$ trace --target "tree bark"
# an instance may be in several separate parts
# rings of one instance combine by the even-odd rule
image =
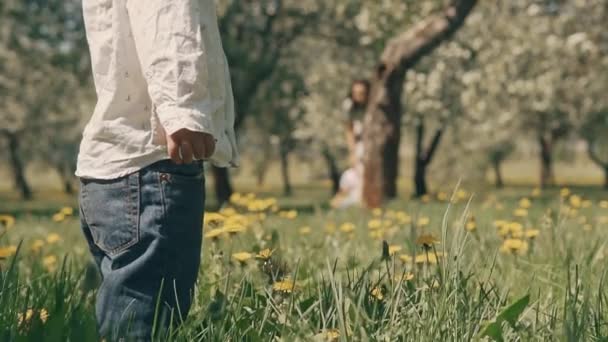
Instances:
[[[603,187],[608,190],[608,162],[604,161],[593,147],[594,147],[595,141],[592,139],[588,139],[587,142],[587,151],[588,155],[592,161],[600,167],[601,167],[604,173],[604,182]]]
[[[501,161],[495,159],[492,163],[492,167],[494,171],[495,177],[495,187],[499,189],[500,189],[504,187],[504,183],[501,170]]]
[[[420,198],[428,193],[427,176],[428,167],[432,161],[443,136],[443,128],[437,130],[428,148],[429,149],[424,149],[423,144],[424,143],[425,129],[424,121],[422,119],[418,119],[416,125],[415,163],[414,178],[415,197]]]
[[[541,171],[540,178],[541,188],[545,188],[549,186],[554,185],[553,157],[553,148],[551,139],[545,138],[547,137],[539,137],[540,151]]]
[[[281,172],[283,184],[283,192],[285,196],[292,196],[292,187],[290,182],[289,173],[289,162],[288,164],[289,149],[283,146],[285,145],[281,143],[280,152],[280,158]]]
[[[398,169],[401,118],[402,114],[401,97],[406,71],[412,67],[424,56],[429,54],[462,26],[466,18],[478,0],[454,0],[439,14],[430,17],[422,21],[411,29],[401,34],[389,41],[384,51],[372,81],[369,103],[366,112],[364,122],[364,144],[365,148],[364,169],[363,202],[369,208],[378,207],[382,205],[385,199],[395,197],[397,190],[396,184]]]
[[[4,131],[4,135],[8,141],[9,155],[10,164],[13,175],[14,184],[18,192],[20,192],[22,199],[27,200],[31,199],[33,195],[30,187],[25,176],[25,168],[22,160],[19,154],[19,141],[16,133]]]
[[[322,152],[323,156],[326,161],[328,169],[329,177],[331,181],[332,185],[332,195],[335,195],[339,190],[340,172],[337,166],[337,163],[335,158],[327,146],[325,146]]]
[[[228,202],[233,192],[233,189],[231,184],[229,175],[228,168],[221,168],[213,166],[212,171],[214,178],[214,188],[219,207],[223,206],[224,204]]]

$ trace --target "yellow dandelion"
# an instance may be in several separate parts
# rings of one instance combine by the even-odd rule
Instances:
[[[299,288],[294,281],[290,280],[282,280],[284,281],[279,281],[274,283],[272,287],[274,291],[276,291],[286,293],[291,293],[298,290]]]
[[[266,260],[270,259],[274,251],[267,248],[262,250],[256,255],[256,258],[262,260]]]
[[[46,240],[48,244],[53,244],[58,242],[61,241],[61,237],[57,234],[56,233],[52,233],[47,236]]]
[[[208,239],[217,240],[221,235],[225,233],[225,232],[223,228],[217,228],[209,230],[207,233],[205,233],[204,237]]]
[[[560,191],[560,196],[565,198],[569,196],[571,192],[570,189],[566,188],[562,188]]]
[[[504,253],[519,254],[524,254],[527,252],[528,248],[528,243],[525,241],[520,239],[510,238],[511,239],[506,239],[503,243],[500,249],[500,251]]]
[[[381,229],[377,229],[369,232],[369,237],[376,240],[381,240],[384,236],[384,231]]]
[[[537,187],[532,190],[531,197],[536,198],[540,197],[541,193],[541,189]]]
[[[443,257],[443,253],[439,252],[435,253],[427,253],[419,254],[415,256],[414,263],[418,264],[422,264],[426,263],[431,264],[437,264],[438,260],[442,257]]]
[[[399,257],[400,260],[404,263],[411,263],[412,259],[412,256],[407,254],[401,254]]]
[[[591,200],[583,200],[581,204],[581,207],[584,208],[588,208],[592,207],[593,204]]]
[[[55,222],[61,222],[65,220],[65,214],[61,213],[63,212],[57,212],[59,213],[55,213],[52,217],[52,220]]]
[[[226,232],[232,235],[242,232],[246,231],[246,227],[242,225],[238,224],[231,224],[224,226],[223,229]]]
[[[235,192],[230,196],[229,201],[233,203],[238,203],[242,200],[243,196],[239,193]]]
[[[325,226],[325,231],[329,234],[333,234],[336,230],[336,224],[332,222],[327,222]]]
[[[40,239],[38,239],[34,241],[31,246],[31,250],[36,253],[40,251],[45,244],[45,241]]]
[[[513,215],[517,217],[527,217],[528,215],[528,210],[523,208],[519,208],[514,211]]]
[[[226,208],[222,208],[219,213],[223,215],[225,217],[229,217],[237,214],[237,210],[231,207],[224,207]]]
[[[397,252],[401,251],[402,247],[398,245],[390,245],[389,248],[389,255],[393,255]]]
[[[45,257],[44,257],[42,262],[45,268],[50,272],[54,271],[56,269],[57,263],[57,257],[54,255],[49,255]]]
[[[226,219],[222,214],[215,212],[206,212],[204,215],[204,223],[207,224],[218,224],[222,222]]]
[[[599,224],[608,224],[608,216],[601,216],[597,217],[597,220]]]
[[[45,323],[48,319],[49,315],[48,311],[44,308],[43,307],[40,311],[39,316],[42,322]]]
[[[232,258],[239,262],[243,264],[245,263],[253,257],[254,256],[250,253],[246,252],[240,252],[232,254]]]
[[[570,202],[571,207],[578,209],[582,206],[582,200],[580,196],[576,195],[572,195],[569,199],[569,204]]]
[[[425,216],[418,218],[417,222],[417,226],[422,227],[428,226],[430,222],[430,218]]]
[[[382,220],[378,219],[373,219],[368,222],[368,228],[372,230],[378,229],[382,227]]]
[[[9,228],[11,228],[15,223],[15,219],[13,216],[9,215],[0,215],[0,226],[3,226],[8,229]]]
[[[377,287],[374,287],[371,292],[371,296],[376,299],[376,300],[381,301],[384,299],[384,296],[382,292],[381,288]]]
[[[382,216],[383,212],[384,211],[380,208],[374,208],[372,211],[372,215],[375,216]]]
[[[426,203],[425,204],[430,202],[431,196],[428,194],[423,195],[421,198],[420,197],[422,203]]]
[[[335,329],[330,329],[321,334],[321,338],[327,341],[333,342],[338,340],[340,336],[339,330]]]
[[[444,192],[441,192],[437,193],[437,200],[442,201],[447,201],[448,199],[448,194]]]
[[[412,222],[412,220],[411,216],[404,212],[401,211],[396,213],[396,218],[399,224],[408,224]]]
[[[532,203],[528,198],[524,197],[519,202],[519,204],[520,208],[527,209],[529,209],[531,207]]]
[[[296,210],[289,210],[287,211],[280,211],[279,214],[280,217],[288,219],[294,219],[296,218],[298,214]]]
[[[60,213],[64,214],[65,216],[69,216],[73,215],[74,209],[71,207],[66,207],[68,206],[61,208]]]
[[[406,272],[405,274],[397,276],[394,277],[395,281],[399,282],[401,281],[405,282],[410,281],[414,279],[414,274],[411,272]]]
[[[22,313],[18,315],[18,325],[20,326],[24,324],[26,324],[30,322],[34,315],[34,310],[32,309],[27,309],[25,313]]]
[[[508,222],[504,220],[495,220],[493,223],[496,228],[499,229],[508,224]]]
[[[465,229],[469,232],[474,232],[477,228],[476,220],[474,216],[471,216],[468,220],[465,225]]]
[[[11,246],[4,247],[0,247],[0,259],[5,259],[15,255],[16,251],[17,251],[17,247],[13,245],[9,245]]]
[[[540,234],[540,231],[537,229],[528,229],[525,234],[526,238],[533,240],[534,239]]]
[[[346,223],[341,224],[339,230],[345,233],[350,233],[354,231],[355,230],[355,226],[353,223],[349,222],[344,222]]]
[[[466,191],[463,189],[459,189],[456,193],[456,198],[460,200],[462,200],[467,199],[468,195],[467,191]]]
[[[310,234],[312,230],[310,226],[304,226],[299,229],[299,233],[302,235],[306,235]]]
[[[431,234],[423,234],[419,236],[418,236],[416,240],[416,244],[428,249],[432,247],[432,246],[440,243],[440,240],[433,235]]]
[[[600,208],[604,209],[608,209],[608,201],[606,200],[601,200],[599,203]]]

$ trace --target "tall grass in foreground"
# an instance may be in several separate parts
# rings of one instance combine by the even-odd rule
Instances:
[[[170,337],[160,336],[156,340],[195,341],[472,341],[480,340],[511,341],[608,341],[605,274],[607,269],[598,258],[602,243],[583,244],[567,233],[572,228],[557,220],[545,229],[548,244],[529,247],[544,249],[538,260],[516,254],[502,256],[491,239],[481,238],[467,232],[466,225],[471,222],[468,204],[459,214],[455,223],[451,223],[452,208],[449,204],[441,220],[439,241],[420,238],[425,235],[413,224],[406,238],[411,246],[412,259],[423,257],[421,262],[403,263],[386,241],[366,242],[368,248],[352,250],[353,257],[328,258],[318,251],[331,248],[329,244],[309,245],[301,249],[312,249],[311,254],[288,258],[280,252],[284,245],[275,242],[282,233],[272,232],[268,245],[257,249],[254,262],[234,262],[232,250],[226,245],[205,245],[210,258],[203,263],[194,307],[181,328],[170,332]],[[0,341],[96,341],[92,277],[88,267],[64,261],[57,271],[50,272],[38,261],[19,251],[16,256],[0,261]],[[336,248],[357,248],[345,242]],[[508,281],[513,276],[519,281]]]

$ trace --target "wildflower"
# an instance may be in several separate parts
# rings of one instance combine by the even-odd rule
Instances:
[[[428,217],[422,216],[424,217],[421,217],[417,220],[417,224],[419,227],[423,227],[428,226],[430,222],[430,218]]]
[[[408,281],[412,281],[410,280],[414,279],[414,274],[411,272],[407,272],[404,274],[399,276],[395,276],[394,280],[398,282],[402,281],[405,282]]]
[[[56,267],[57,261],[57,257],[54,255],[49,255],[43,258],[43,264],[46,269],[50,272],[54,271]]]
[[[224,221],[225,217],[221,214],[216,212],[206,212],[204,215],[204,224],[218,224]]]
[[[569,196],[571,192],[570,191],[568,188],[562,188],[560,191],[560,196],[564,198]]]
[[[402,253],[399,257],[402,262],[404,263],[408,263],[412,261],[412,259],[411,255],[403,254]]]
[[[378,287],[374,287],[371,292],[371,296],[376,299],[376,300],[381,301],[384,299],[384,296],[381,289]]]
[[[438,244],[441,242],[435,237],[431,234],[421,234],[416,240],[416,244],[423,246],[426,249],[430,249],[433,245]]]
[[[65,218],[65,214],[61,213],[63,212],[57,212],[59,213],[55,213],[52,217],[52,220],[55,222],[62,222]]]
[[[502,253],[520,254],[524,254],[527,252],[528,248],[528,244],[525,240],[511,238],[504,241],[500,249]]]
[[[601,224],[608,224],[608,216],[599,216],[597,219],[598,223]]]
[[[368,228],[374,230],[374,229],[378,229],[382,227],[382,221],[379,219],[373,219],[368,222]]]
[[[476,230],[477,226],[476,221],[474,216],[471,216],[467,222],[465,226],[465,229],[470,232],[472,232]]]
[[[581,207],[582,203],[582,200],[580,196],[576,195],[572,195],[569,199],[569,202],[572,207],[577,209]]]
[[[600,208],[604,209],[608,209],[608,202],[607,200],[603,200],[599,202],[599,204]]]
[[[541,232],[537,229],[528,229],[525,234],[526,238],[530,239],[531,240],[535,239],[540,233]]]
[[[383,212],[381,208],[374,208],[372,211],[372,215],[378,217],[378,216],[382,216],[382,214]]]
[[[532,204],[530,200],[528,198],[524,197],[519,202],[520,209],[521,208],[526,209],[529,209],[530,208]]]
[[[380,229],[376,230],[374,230],[369,233],[370,238],[377,240],[378,240],[382,239],[384,235],[384,231]]]
[[[280,217],[290,219],[294,219],[296,218],[298,214],[296,210],[290,210],[288,211],[280,211],[279,214]]]
[[[443,257],[443,253],[439,252],[435,253],[429,253],[419,254],[415,256],[414,262],[417,264],[422,264],[426,263],[431,264],[437,264],[438,260],[442,257]]]
[[[38,239],[34,241],[31,246],[31,250],[36,253],[40,251],[45,244],[45,241],[40,239]]]
[[[246,252],[244,252],[233,253],[232,258],[234,259],[242,264],[244,264],[254,256],[250,253]]]
[[[396,218],[399,224],[407,224],[411,223],[412,219],[411,218],[407,213],[401,211],[396,213]]]
[[[494,226],[499,229],[508,224],[508,222],[504,220],[495,220],[494,222]]]
[[[230,195],[229,201],[233,203],[239,203],[242,199],[242,195],[239,193],[234,192],[231,196]]]
[[[246,229],[247,228],[242,225],[238,224],[231,224],[223,227],[223,231],[224,231],[232,235],[233,235],[240,232],[244,232]]]
[[[321,335],[322,338],[327,341],[336,341],[339,339],[340,335],[339,330],[335,329],[330,329],[328,330],[327,330],[322,334]]]
[[[344,222],[346,223],[341,224],[339,230],[345,233],[350,233],[354,231],[355,230],[355,226],[354,224],[349,222]]]
[[[61,238],[58,234],[54,233],[52,233],[48,235],[46,239],[47,243],[52,244],[59,242],[61,239]]]
[[[8,229],[9,228],[11,228],[15,223],[15,219],[13,216],[9,215],[0,215],[0,225],[1,225]]]
[[[462,200],[466,199],[468,197],[468,193],[464,190],[463,189],[459,189],[456,193],[456,195],[457,199]]]
[[[388,252],[390,256],[394,255],[394,254],[402,249],[402,247],[398,245],[390,245],[388,249]]]
[[[237,214],[236,210],[234,208],[230,207],[225,207],[220,210],[220,214],[221,214],[226,217],[229,217]]]
[[[519,208],[515,210],[513,214],[517,217],[527,217],[528,215],[528,211],[527,209]]]
[[[325,227],[325,231],[329,234],[333,234],[335,232],[336,228],[336,224],[332,222],[328,222],[330,223],[326,223]]]
[[[61,208],[60,213],[61,213],[66,216],[70,216],[73,215],[74,209],[71,207],[66,207],[68,206]]]
[[[437,195],[437,199],[440,201],[446,201],[448,200],[448,196],[447,193],[443,192],[439,192]]]
[[[533,198],[537,198],[540,197],[541,193],[541,189],[537,187],[533,189],[531,195]]]
[[[270,259],[273,253],[273,251],[267,248],[265,249],[260,251],[256,256],[256,258],[262,260],[266,260]]]
[[[205,234],[204,237],[215,241],[224,233],[224,229],[222,228],[214,228],[216,229],[212,229]]]
[[[427,204],[425,203],[429,203],[431,198],[430,195],[426,194],[421,197],[421,202]]]
[[[305,235],[310,234],[312,230],[311,231],[311,227],[307,226],[303,227],[302,226],[299,230],[299,233],[303,235]]]
[[[3,248],[0,247],[0,259],[5,259],[12,256],[16,253],[17,249],[17,247],[13,245],[8,246]]]
[[[592,201],[588,200],[583,200],[581,204],[581,207],[584,208],[589,208],[593,205]]]
[[[286,293],[291,293],[298,290],[298,287],[293,280],[284,280],[283,281],[279,281],[274,283],[272,288],[275,291]]]

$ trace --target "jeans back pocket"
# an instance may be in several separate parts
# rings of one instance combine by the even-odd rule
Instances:
[[[92,179],[81,179],[82,193],[81,204],[84,217],[89,228],[94,242],[102,251],[109,255],[115,255],[125,250],[139,241],[139,222],[140,202],[139,173],[135,172],[125,176],[110,180]]]

